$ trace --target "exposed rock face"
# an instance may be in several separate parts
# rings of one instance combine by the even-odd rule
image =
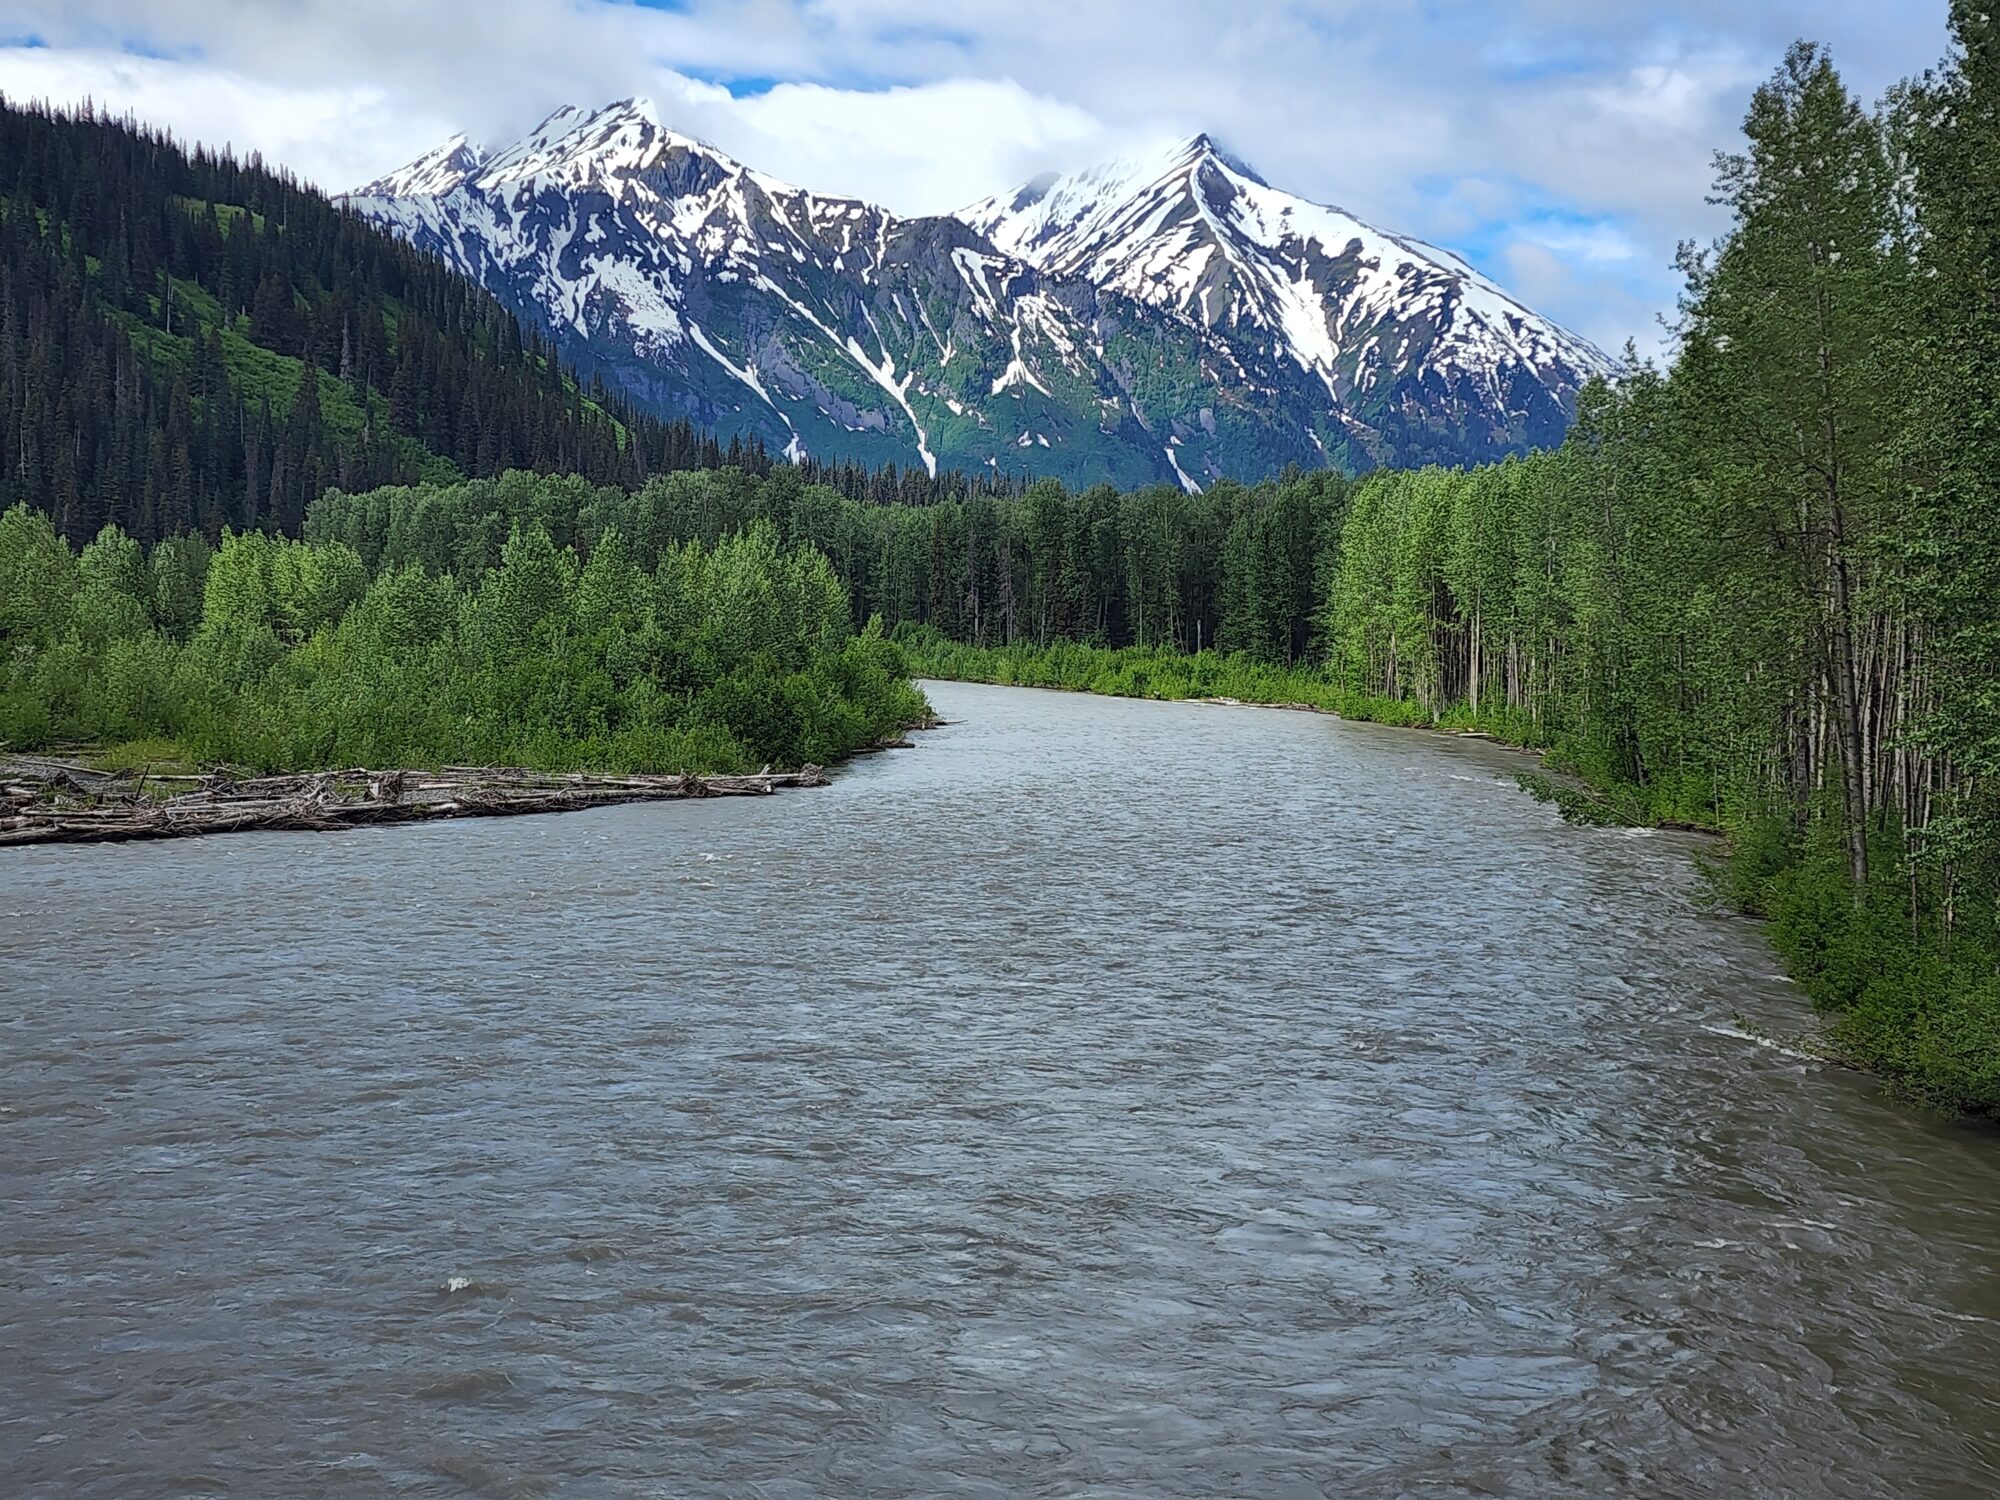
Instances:
[[[351,207],[444,258],[555,335],[580,365],[656,409],[729,433],[757,434],[774,450],[861,462],[1055,475],[1077,484],[1205,483],[1224,474],[1253,479],[1290,463],[1345,466],[1476,461],[1560,439],[1583,383],[1611,366],[1598,350],[1531,313],[1455,257],[1277,191],[1200,136],[1156,158],[1036,182],[951,217],[901,218],[876,206],[787,186],[663,126],[649,102],[627,101],[593,113],[562,109],[523,141],[491,156],[457,138],[349,197]]]

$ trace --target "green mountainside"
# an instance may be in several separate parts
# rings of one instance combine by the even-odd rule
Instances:
[[[52,514],[63,534],[81,541],[109,522],[140,538],[228,528],[296,531],[308,503],[327,488],[455,479],[522,468],[635,485],[656,472],[737,458],[762,463],[755,444],[727,453],[684,422],[662,422],[583,388],[548,346],[485,292],[281,173],[180,145],[125,121],[0,105],[0,502],[25,502]]]

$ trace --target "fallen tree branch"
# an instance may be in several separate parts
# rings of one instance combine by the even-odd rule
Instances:
[[[819,766],[750,775],[608,775],[548,773],[501,767],[450,767],[441,772],[355,768],[296,775],[244,777],[223,770],[197,778],[112,775],[74,764],[36,757],[10,757],[0,762],[0,846],[56,842],[96,842],[176,837],[258,829],[330,831],[375,824],[566,811],[621,803],[712,796],[767,795],[780,789],[825,786],[828,780]],[[196,778],[197,789],[161,797],[146,794],[148,780],[182,784]]]

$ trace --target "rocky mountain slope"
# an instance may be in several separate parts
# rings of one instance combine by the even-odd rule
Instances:
[[[1291,463],[1348,467],[1481,459],[1560,438],[1581,385],[1609,364],[1594,348],[1528,311],[1454,257],[1276,191],[1201,136],[1150,159],[1037,182],[953,216],[903,218],[861,201],[794,188],[666,127],[650,103],[634,99],[594,112],[562,109],[524,140],[493,154],[456,138],[345,200],[357,211],[438,255],[554,334],[579,365],[664,413],[819,458],[1054,475],[1077,484],[1206,483],[1225,474],[1252,479]]]
[[[959,215],[996,246],[1053,278],[1084,281],[1108,298],[1136,303],[1199,329],[1220,365],[1214,375],[1237,424],[1299,430],[1319,449],[1386,462],[1457,461],[1560,440],[1582,384],[1610,366],[1598,349],[1535,314],[1449,252],[1381,231],[1343,212],[1280,192],[1201,135],[1158,156],[1035,181],[1011,196],[977,203]],[[1253,431],[1185,438],[1205,467],[1227,473],[1235,447],[1260,445]]]

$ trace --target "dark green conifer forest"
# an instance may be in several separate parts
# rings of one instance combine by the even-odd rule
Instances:
[[[755,441],[723,444],[680,421],[663,423],[578,382],[538,332],[527,331],[488,293],[263,163],[180,145],[131,121],[0,104],[0,504],[25,503],[48,512],[66,537],[81,545],[107,523],[144,542],[193,530],[217,541],[225,528],[297,535],[307,504],[326,489],[487,475],[518,468],[631,485],[674,469],[728,465],[762,473],[772,462]],[[808,472],[854,496],[910,502],[969,488],[962,478],[812,465]]]
[[[225,528],[296,532],[307,504],[327,487],[529,468],[639,481],[650,471],[721,458],[711,441],[593,400],[489,295],[344,213],[288,176],[198,149],[186,152],[162,135],[88,112],[67,116],[0,104],[0,499],[46,509],[66,536],[80,544],[108,523],[143,541],[196,530],[216,540]]]

